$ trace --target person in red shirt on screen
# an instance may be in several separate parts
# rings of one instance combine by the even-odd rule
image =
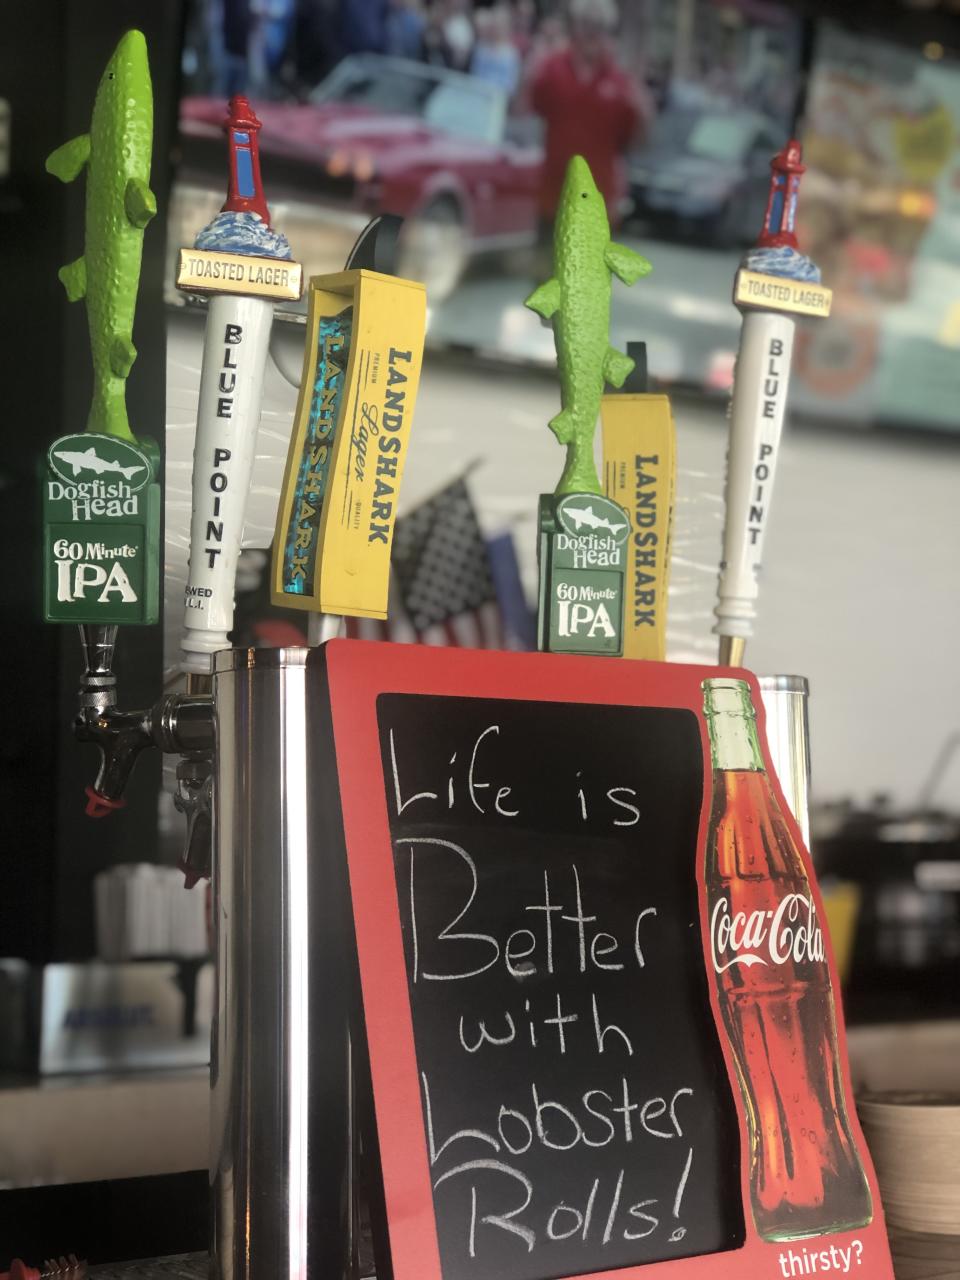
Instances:
[[[545,56],[532,67],[528,95],[532,109],[543,118],[546,126],[545,154],[540,183],[540,216],[543,224],[552,225],[569,159],[577,153],[587,160],[599,190],[604,194],[612,226],[617,224],[626,187],[622,156],[649,120],[650,108],[637,81],[619,65],[614,55],[612,35],[620,16],[614,0],[569,0],[569,38],[564,47]]]

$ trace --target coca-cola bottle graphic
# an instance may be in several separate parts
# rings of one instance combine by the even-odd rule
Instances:
[[[872,1198],[847,1119],[839,1061],[834,1000],[822,934],[804,862],[766,775],[748,683],[729,677],[703,681],[713,767],[713,800],[706,850],[705,880],[713,978],[743,1097],[750,1141],[750,1199],[757,1230],[767,1240],[789,1240],[864,1225],[872,1219]]]

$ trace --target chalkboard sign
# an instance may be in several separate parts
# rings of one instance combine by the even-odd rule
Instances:
[[[393,1272],[397,1280],[553,1280],[670,1268],[671,1274],[789,1277],[859,1266],[868,1246],[872,1277],[893,1277],[879,1214],[834,1251],[761,1239],[748,1210],[748,1128],[731,1053],[717,1013],[702,870],[712,782],[701,683],[714,669],[538,655],[482,654],[334,641],[325,656]],[[724,946],[740,937],[735,921],[723,935]]]
[[[377,705],[401,924],[444,1280],[536,1280],[730,1248],[743,1240],[736,1113],[710,1011],[700,938],[695,869],[703,766],[699,726],[689,711],[384,694]]]

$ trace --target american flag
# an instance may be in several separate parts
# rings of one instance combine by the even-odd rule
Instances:
[[[396,519],[388,616],[385,621],[350,617],[346,619],[346,634],[351,637],[433,645],[494,649],[507,648],[504,621],[494,581],[486,543],[465,483],[462,476],[405,516]]]

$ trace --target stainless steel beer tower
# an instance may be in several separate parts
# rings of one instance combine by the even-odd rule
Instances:
[[[805,844],[809,850],[809,799],[810,765],[808,714],[808,682],[804,677],[789,675],[757,677],[766,715],[766,735],[771,758],[785,798],[801,831]]]
[[[217,1280],[339,1280],[350,1268],[352,1154],[343,923],[350,910],[337,898],[338,872],[310,829],[322,791],[314,768],[322,767],[309,731],[308,648],[221,651],[215,658],[214,695],[217,722],[213,878],[218,1000],[212,1050],[211,1175],[214,1199],[214,1242],[210,1276]]]
[[[218,995],[212,1050],[211,1176],[214,1202],[214,1235],[211,1280],[338,1280],[358,1273],[354,1206],[355,1130],[347,1017],[353,943],[344,865],[335,825],[338,811],[332,734],[320,685],[322,650],[292,648],[277,650],[232,650],[216,654],[213,686],[217,742],[214,799],[213,907]],[[806,721],[806,681],[798,677],[761,677],[771,756],[792,812],[806,835],[809,764]]]

